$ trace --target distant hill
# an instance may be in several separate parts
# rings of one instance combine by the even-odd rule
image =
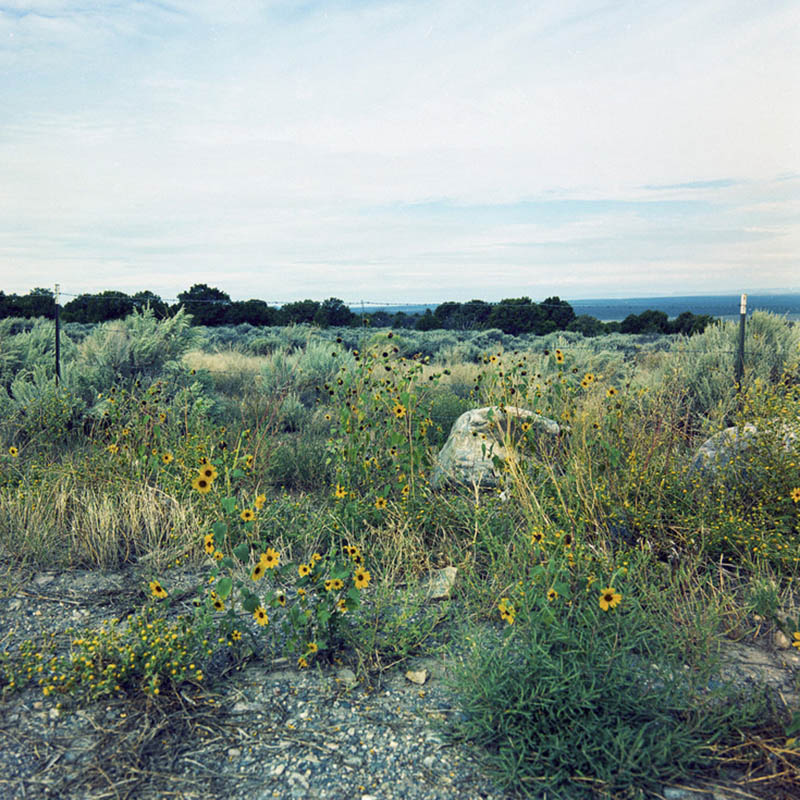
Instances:
[[[629,314],[639,314],[649,309],[663,311],[672,319],[686,310],[698,315],[706,314],[719,318],[733,319],[739,317],[740,295],[693,295],[665,297],[567,300],[578,315],[589,315],[604,322],[624,320]],[[787,316],[790,320],[800,320],[800,294],[761,294],[748,296],[747,307],[749,313],[757,309]],[[363,311],[367,314],[383,311],[390,313],[423,314],[427,308],[434,310],[438,303],[415,305],[364,306]],[[352,305],[350,310],[360,314],[362,310],[362,305]]]

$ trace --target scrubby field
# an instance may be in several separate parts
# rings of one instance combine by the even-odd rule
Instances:
[[[0,320],[0,554],[9,577],[40,569],[112,569],[134,564],[142,579],[133,616],[95,631],[66,631],[66,640],[20,641],[4,633],[0,684],[7,699],[31,686],[69,702],[121,698],[168,703],[180,691],[213,683],[213,659],[223,650],[238,662],[288,655],[299,670],[343,660],[365,678],[447,639],[463,665],[454,687],[463,709],[447,734],[475,745],[489,774],[506,792],[535,797],[632,797],[701,776],[709,782],[736,774],[742,797],[800,797],[798,678],[788,699],[721,678],[721,647],[727,641],[755,643],[795,656],[800,650],[800,444],[800,328],[758,311],[748,321],[744,380],[738,391],[733,378],[738,326],[723,323],[690,338],[611,335],[590,340],[575,334],[515,338],[494,330],[466,333],[314,328],[193,328],[184,314],[159,322],[147,313],[93,327],[67,324],[61,336],[61,382],[54,381],[54,328],[46,321]],[[555,441],[543,441],[532,426],[510,425],[496,433],[510,454],[498,465],[500,487],[430,487],[433,461],[460,413],[483,406],[528,408],[558,422],[565,430]],[[703,440],[725,427],[750,423],[760,431],[723,469],[691,470]],[[426,580],[447,566],[459,570],[451,595],[460,613],[427,600]],[[189,568],[204,575],[191,589],[193,612],[177,615],[173,577]]]

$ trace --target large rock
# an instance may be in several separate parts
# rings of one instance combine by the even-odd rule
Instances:
[[[707,476],[712,476],[727,470],[736,457],[742,454],[746,451],[757,431],[756,427],[750,423],[742,427],[733,426],[718,432],[705,441],[698,450],[691,464],[690,474],[697,473]]]
[[[526,423],[540,434],[551,437],[557,437],[562,430],[557,422],[531,411],[515,407],[503,407],[492,406],[471,410],[461,415],[453,425],[446,443],[438,455],[431,479],[431,484],[435,489],[446,483],[457,483],[471,486],[496,487],[501,477],[495,466],[494,457],[505,460],[508,455],[502,441],[510,424],[515,430],[515,435],[521,435],[521,426]]]
[[[742,426],[733,426],[718,432],[705,441],[697,451],[690,468],[690,474],[699,474],[706,477],[722,475],[731,471],[741,477],[746,473],[746,467],[737,464],[763,435],[754,424],[748,423]],[[780,444],[785,452],[790,452],[798,446],[798,435],[796,430],[785,423],[778,423],[778,434],[774,444]]]

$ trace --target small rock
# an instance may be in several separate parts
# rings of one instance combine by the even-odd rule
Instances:
[[[790,640],[783,631],[779,630],[775,632],[773,639],[773,643],[776,648],[781,650],[785,650],[789,649],[792,645]]]
[[[415,671],[410,670],[405,673],[405,677],[411,682],[419,685],[423,685],[426,681],[428,677],[428,671],[424,669],[423,670]]]
[[[355,687],[358,683],[355,673],[350,668],[342,667],[337,672],[337,677],[346,687],[351,688]]]
[[[293,772],[288,776],[289,784],[298,784],[307,790],[309,787],[309,783],[305,776],[297,772]]]
[[[22,606],[22,600],[18,599],[14,599],[9,602],[8,607],[8,611],[14,612],[19,610]]]
[[[664,787],[663,794],[665,800],[699,800],[704,797],[707,799],[707,795],[687,789],[680,788]]]
[[[231,709],[231,713],[236,714],[243,714],[261,710],[258,704],[242,701],[238,701]]]
[[[433,769],[437,762],[437,758],[432,755],[428,755],[423,760],[423,765],[428,769]]]
[[[43,573],[38,575],[33,579],[33,583],[37,586],[44,586],[50,583],[55,579],[55,574]]]
[[[429,582],[427,592],[428,599],[433,600],[449,599],[457,576],[457,567],[449,566],[441,569],[432,571],[429,578]]]
[[[279,777],[285,771],[286,765],[281,763],[278,763],[272,767],[270,772],[271,776],[275,777]]]
[[[49,719],[54,720],[60,717],[61,713],[59,709],[54,707],[49,710]]]
[[[238,748],[229,748],[227,752],[228,757],[232,759],[240,756],[242,751]]]

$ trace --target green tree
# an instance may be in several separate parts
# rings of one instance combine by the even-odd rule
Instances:
[[[132,295],[132,300],[135,308],[140,311],[149,306],[157,319],[162,319],[169,315],[169,307],[158,295],[148,290],[143,290]]]
[[[546,299],[540,304],[547,318],[552,321],[558,330],[564,330],[576,317],[575,313],[571,305],[566,301],[562,300],[557,296],[553,296]]]
[[[118,291],[105,291],[98,294],[82,294],[74,298],[64,306],[61,316],[65,322],[98,323],[126,317],[133,311],[134,305],[132,298],[126,294]]]
[[[621,323],[620,330],[623,333],[670,333],[668,315],[662,311],[648,309],[639,315],[633,314],[628,315]]]
[[[707,326],[717,321],[713,316],[707,315],[696,315],[689,311],[685,311],[680,314],[673,320],[669,324],[669,332],[677,334],[682,334],[688,336],[703,332]]]
[[[598,319],[589,315],[578,315],[568,325],[565,330],[579,332],[585,337],[592,337],[601,335],[607,332],[606,325]]]
[[[356,315],[340,299],[331,297],[323,301],[313,316],[313,322],[321,327],[342,327],[354,325],[357,321]]]
[[[251,299],[246,301],[240,301],[232,303],[228,310],[227,318],[228,324],[239,324],[246,323],[256,326],[270,326],[280,324],[280,315],[278,310],[271,307],[263,300]]]
[[[505,333],[516,335],[527,333],[532,333],[540,335],[555,331],[555,323],[547,317],[540,305],[533,303],[529,297],[507,298],[494,305],[485,325],[491,328],[498,328]]]
[[[415,322],[415,329],[421,331],[427,331],[436,329],[440,327],[439,320],[435,317],[430,308],[427,308],[422,316]]]
[[[213,326],[226,324],[228,311],[231,304],[230,295],[216,288],[210,287],[205,284],[194,284],[189,291],[178,294],[179,303],[185,308],[186,312],[192,315],[194,325],[200,325]]]
[[[313,323],[315,315],[320,307],[320,303],[310,299],[289,303],[282,306],[281,310],[284,324],[293,323]]]

